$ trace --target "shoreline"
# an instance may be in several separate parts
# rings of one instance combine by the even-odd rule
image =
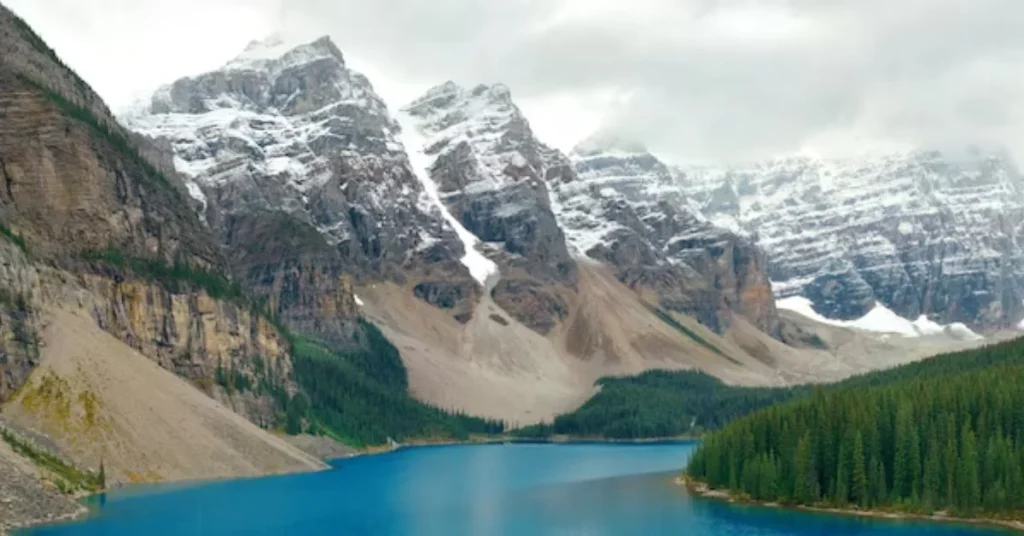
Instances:
[[[840,508],[820,507],[801,505],[785,505],[775,502],[768,502],[738,497],[726,490],[711,489],[705,483],[692,479],[685,475],[674,477],[674,483],[685,487],[694,497],[736,504],[752,505],[756,506],[805,512],[889,520],[914,520],[983,526],[1013,530],[1017,532],[1024,532],[1024,521],[1006,520],[987,518],[964,518],[936,513],[930,514],[917,514],[904,512],[877,510],[862,510],[850,508]]]

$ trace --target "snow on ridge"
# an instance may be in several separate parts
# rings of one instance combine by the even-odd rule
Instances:
[[[426,94],[402,108],[402,112],[409,116],[419,128],[425,138],[424,146],[439,156],[462,146],[468,146],[471,150],[474,163],[474,172],[463,188],[464,193],[470,194],[499,189],[516,180],[505,173],[510,168],[526,168],[529,163],[517,145],[514,136],[508,136],[510,126],[517,120],[525,120],[511,99],[509,89],[502,84],[478,85],[468,90],[450,81],[428,90]]]
[[[467,267],[472,277],[482,285],[486,284],[488,278],[499,273],[498,266],[479,251],[476,247],[480,240],[454,217],[442,201],[436,183],[431,177],[429,171],[433,163],[431,157],[425,153],[426,141],[415,128],[416,120],[404,112],[398,112],[395,118],[401,126],[401,143],[405,148],[414,174],[421,184],[431,204],[439,210],[446,221],[452,226],[463,245],[465,253],[460,262]]]
[[[251,42],[243,52],[225,64],[221,70],[270,70],[274,72],[279,72],[288,68],[313,62],[322,59],[332,58],[344,64],[341,54],[326,36],[311,40],[306,40],[275,34],[266,39]]]
[[[792,311],[823,324],[878,333],[895,334],[910,338],[914,337],[950,334],[958,338],[969,340],[980,340],[984,338],[961,323],[955,323],[943,326],[922,315],[914,322],[902,317],[878,302],[873,309],[860,318],[848,321],[832,319],[822,316],[813,309],[812,301],[800,295],[776,300],[776,308]]]

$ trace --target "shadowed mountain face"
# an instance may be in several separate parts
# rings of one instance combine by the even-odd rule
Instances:
[[[1024,315],[1024,180],[1006,156],[970,150],[963,153],[915,152],[863,160],[826,161],[803,158],[782,159],[750,167],[722,170],[696,169],[679,170],[677,180],[710,220],[752,235],[771,257],[770,273],[777,293],[783,296],[801,294],[813,300],[816,311],[828,317],[848,319],[862,316],[878,301],[907,319],[926,314],[941,323],[963,322],[980,329],[1014,326]]]

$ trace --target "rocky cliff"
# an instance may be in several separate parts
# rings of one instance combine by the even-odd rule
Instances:
[[[677,180],[709,219],[753,237],[771,256],[770,273],[780,296],[804,295],[813,301],[815,310],[828,318],[850,319],[862,316],[879,302],[909,320],[924,315],[942,324],[962,322],[981,330],[1016,325],[1024,315],[1024,226],[1024,179],[1006,155],[970,149],[959,154],[921,151],[870,158],[833,161],[796,157],[729,169],[680,169]]]
[[[416,130],[410,151],[422,151],[427,158],[421,171],[436,187],[440,201],[461,225],[479,239],[492,247],[502,273],[492,293],[495,302],[519,321],[540,333],[547,333],[569,313],[566,298],[576,281],[576,266],[567,249],[564,235],[551,209],[546,179],[552,174],[547,157],[551,150],[536,139],[526,119],[512,100],[510,92],[504,85],[480,85],[468,90],[448,81],[430,90],[423,96],[402,109],[405,119],[403,128]]]
[[[85,308],[104,329],[163,366],[213,394],[227,395],[215,382],[218,367],[251,377],[254,384],[269,370],[279,372],[274,387],[293,389],[286,380],[290,366],[286,350],[275,328],[235,291],[224,275],[227,266],[216,240],[195,215],[182,182],[168,167],[157,146],[137,146],[133,135],[121,127],[88,85],[70,71],[27,25],[7,10],[0,7],[0,229],[5,236],[0,249],[2,285],[0,401],[7,399],[28,376],[39,354],[34,342],[50,308]],[[277,404],[266,397],[261,401],[237,399],[240,410],[260,423],[274,420]]]
[[[428,202],[397,137],[400,128],[366,78],[348,68],[340,51],[327,37],[305,44],[288,44],[275,37],[251,44],[241,55],[215,71],[173,82],[123,118],[129,126],[173,151],[174,161],[209,226],[225,245],[231,268],[252,294],[263,300],[291,328],[337,342],[350,341],[357,313],[351,289],[352,281],[390,280],[418,288],[423,297],[465,312],[477,290],[458,260],[463,248],[436,208]]]
[[[669,168],[640,145],[602,134],[583,142],[573,151],[572,160],[577,173],[562,173],[549,179],[555,211],[572,246],[582,255],[614,265],[621,281],[642,294],[649,294],[652,302],[665,309],[694,316],[720,334],[729,327],[734,313],[745,317],[761,330],[774,336],[779,336],[779,321],[766,271],[768,263],[763,252],[748,239],[714,225],[700,214],[691,200],[675,182]]]

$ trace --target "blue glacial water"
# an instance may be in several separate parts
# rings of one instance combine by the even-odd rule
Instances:
[[[96,515],[81,522],[33,529],[24,534],[53,536],[220,535],[635,535],[677,534],[690,536],[865,535],[909,536],[923,534],[943,536],[1001,534],[997,529],[924,522],[874,520],[728,504],[692,498],[672,481],[694,447],[691,442],[643,445],[575,444],[567,445],[495,445],[411,448],[388,454],[337,460],[332,470],[316,473],[217,482],[198,485],[124,489],[93,500]]]

